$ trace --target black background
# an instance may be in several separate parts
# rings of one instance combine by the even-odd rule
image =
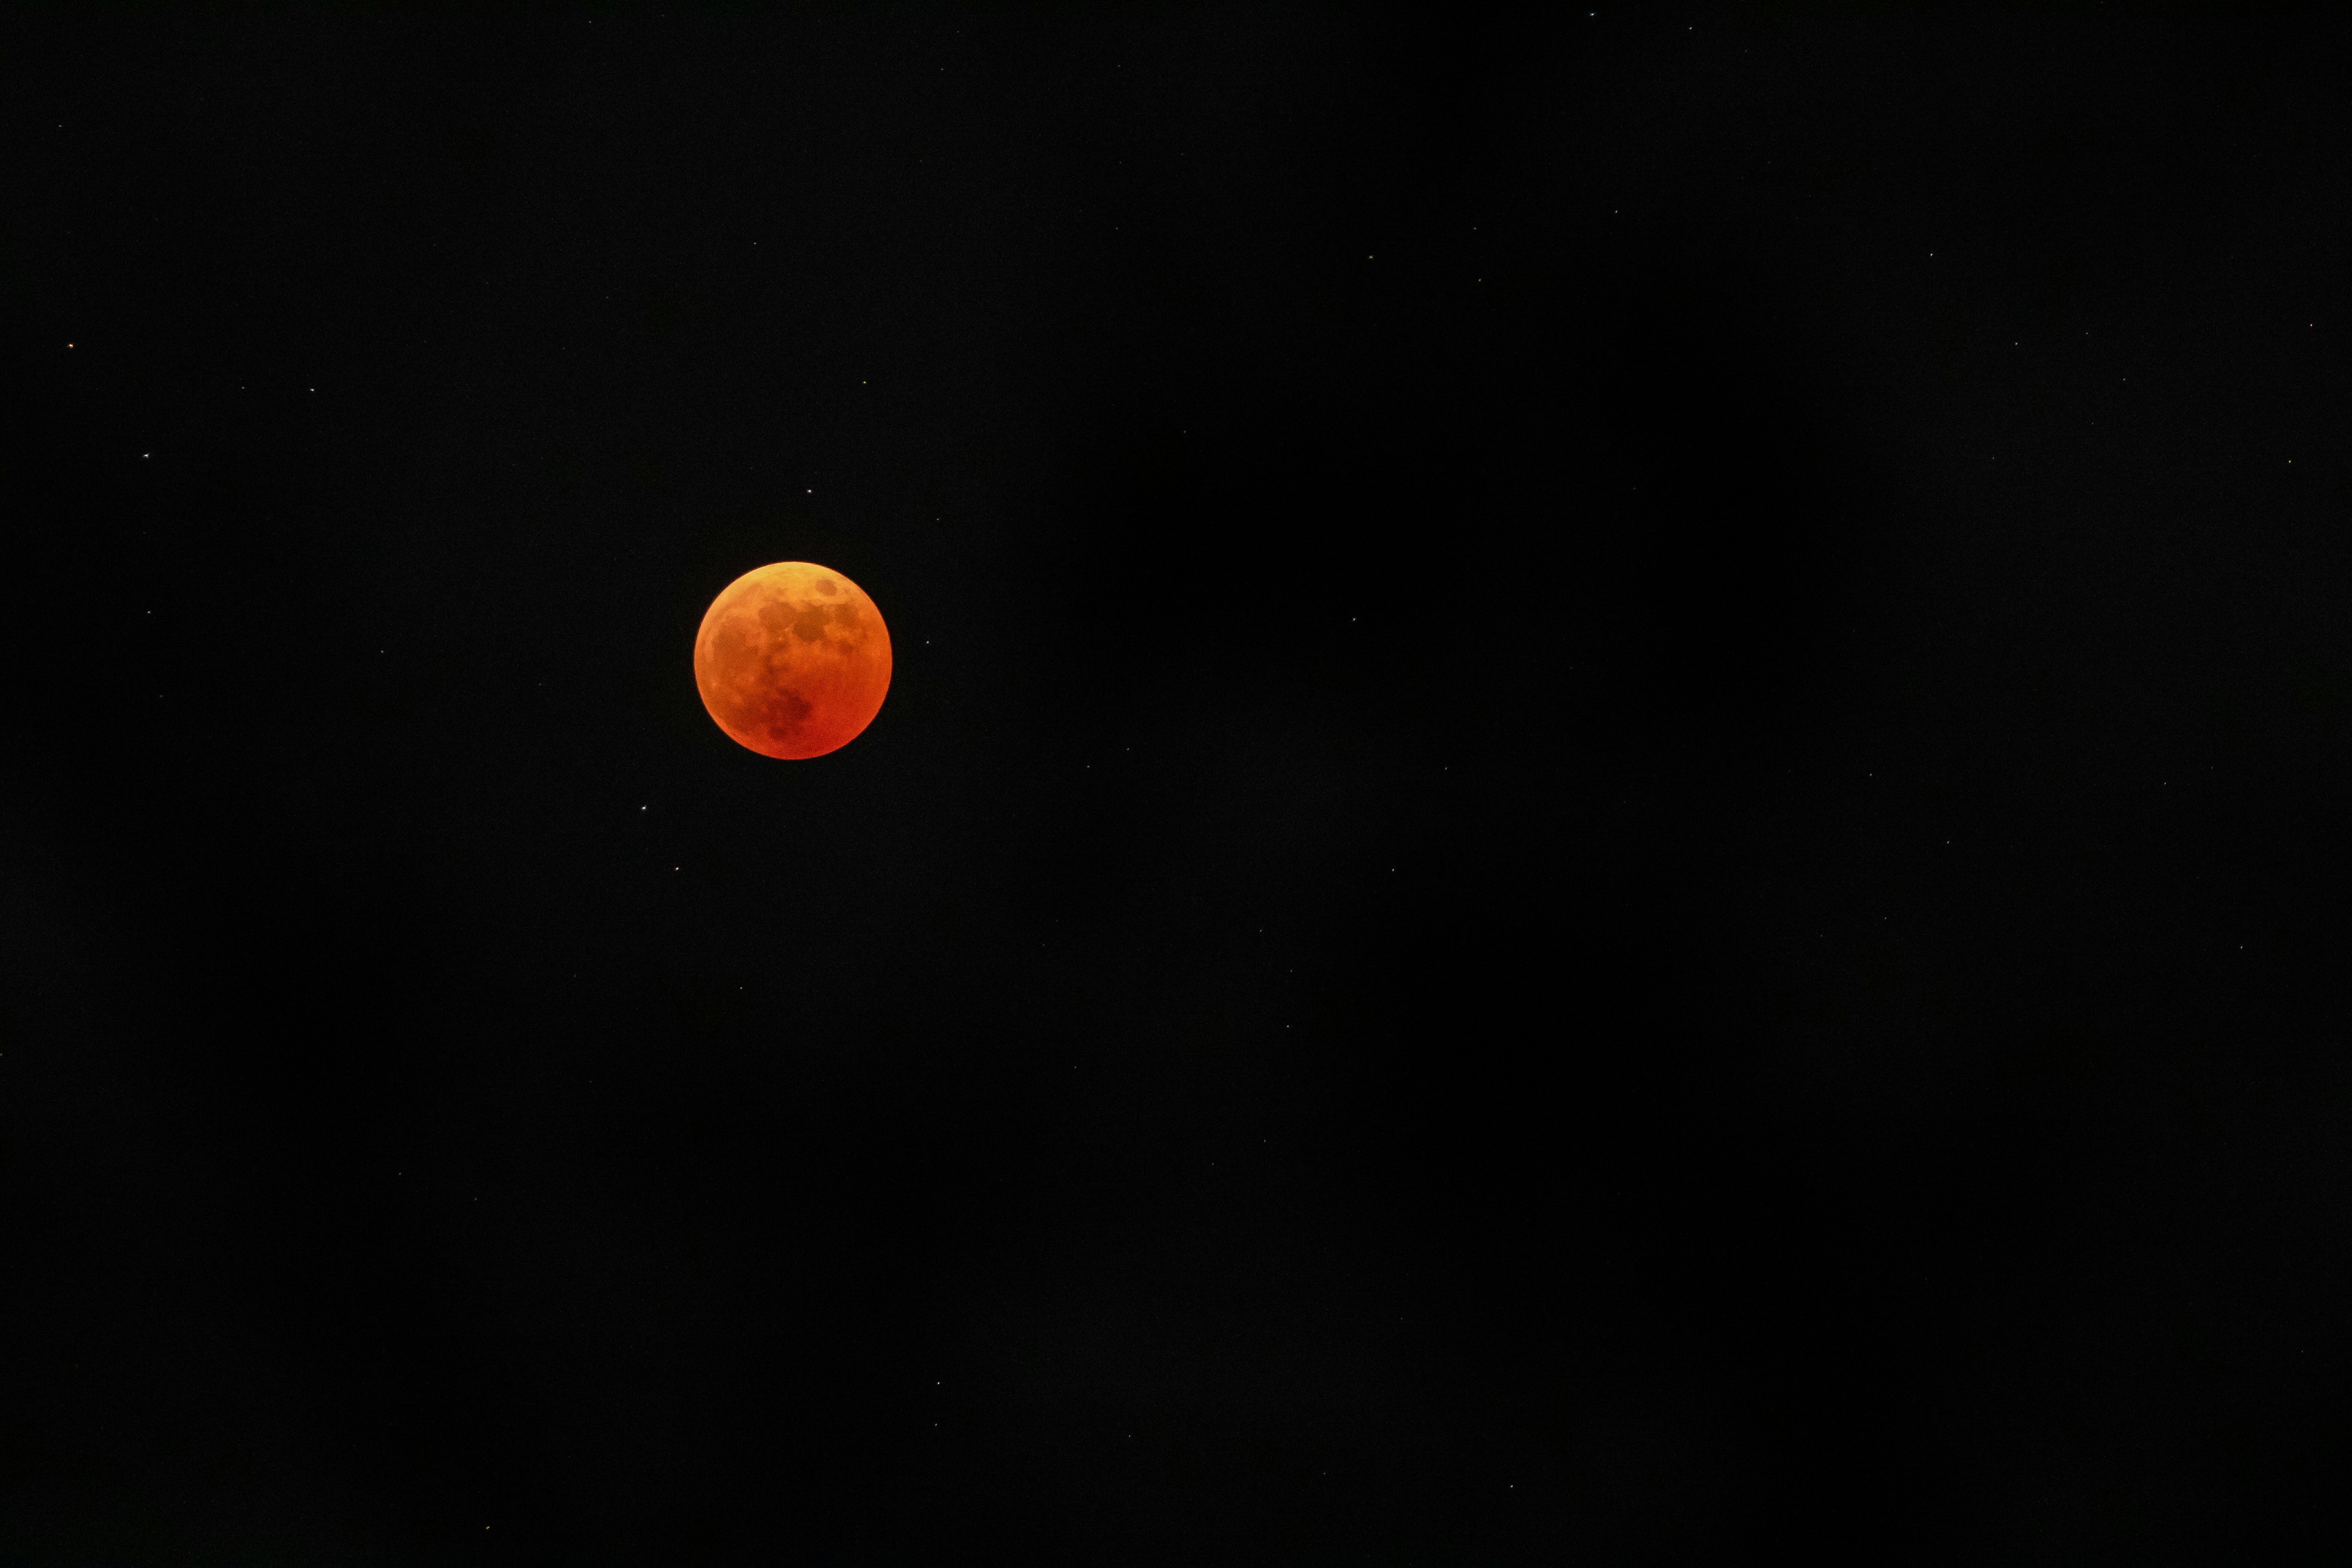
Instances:
[[[2299,1561],[2340,1481],[2352,1109],[2343,987],[2351,658],[2344,37],[2278,16],[2093,8],[1993,16],[1742,8],[1403,23],[1336,12],[583,14],[530,18],[20,13],[1,30],[0,374],[6,379],[5,767],[0,773],[0,1560],[12,1564],[1226,1563]],[[898,650],[888,703],[845,752],[787,765],[735,748],[699,710],[688,658],[702,607],[737,574],[783,558],[834,565],[873,594]]]

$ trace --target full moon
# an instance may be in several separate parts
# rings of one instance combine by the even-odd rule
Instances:
[[[740,745],[768,757],[793,760],[820,756],[846,745],[867,727],[884,702],[892,671],[891,645],[882,616],[866,593],[839,572],[801,561],[765,565],[737,578],[716,597],[702,619],[693,651],[694,675],[704,705],[719,728]]]

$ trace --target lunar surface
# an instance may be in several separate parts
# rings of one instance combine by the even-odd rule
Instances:
[[[888,689],[892,667],[891,646],[882,617],[866,593],[838,572],[808,563],[785,562],[759,568],[735,580],[710,604],[696,638],[693,660],[696,681],[706,708],[722,731],[744,747],[769,757],[796,761],[837,751],[863,731],[877,713]]]

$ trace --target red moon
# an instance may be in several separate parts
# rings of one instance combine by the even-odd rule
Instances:
[[[808,563],[786,562],[762,566],[738,578],[716,597],[702,619],[693,649],[694,676],[705,707],[722,731],[740,745],[766,756],[793,761],[824,755],[845,745],[867,727],[884,702],[892,671],[891,644],[882,617],[866,593],[838,572]]]

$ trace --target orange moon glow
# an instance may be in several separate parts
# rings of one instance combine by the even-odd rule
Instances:
[[[705,707],[724,732],[749,750],[779,759],[807,759],[836,751],[866,730],[884,702],[892,671],[891,644],[882,617],[867,595],[843,574],[811,563],[787,562],[762,566],[738,578],[718,595],[704,616],[694,647],[694,674]]]

